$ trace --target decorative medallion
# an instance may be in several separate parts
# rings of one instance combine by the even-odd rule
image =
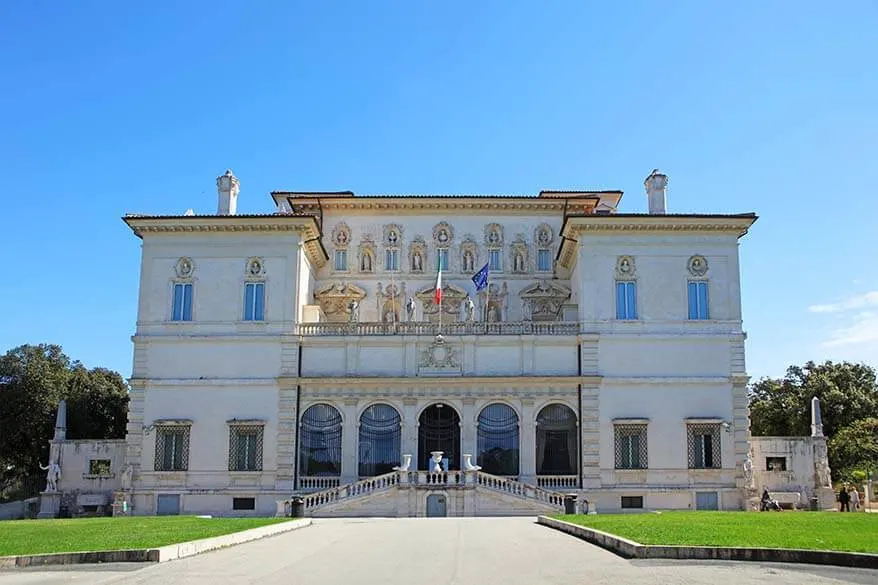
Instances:
[[[485,230],[485,244],[490,247],[495,248],[501,246],[503,242],[503,227],[495,223],[486,225]]]
[[[350,241],[350,228],[343,222],[339,222],[334,228],[332,232],[332,241],[336,248],[346,248]]]
[[[445,370],[459,370],[460,367],[456,357],[456,351],[454,347],[446,341],[442,335],[437,335],[433,343],[422,351],[419,366],[420,368],[440,371]]]
[[[538,246],[542,248],[547,248],[553,243],[553,236],[551,227],[549,225],[544,223],[537,227],[534,234],[534,239]]]
[[[695,255],[690,257],[687,264],[688,270],[692,275],[700,277],[705,275],[708,270],[708,264],[706,258],[700,255]]]
[[[616,271],[616,276],[621,279],[634,278],[636,270],[635,261],[633,257],[629,256],[620,256],[617,258]]]
[[[397,247],[401,244],[402,236],[402,227],[396,224],[389,224],[384,227],[384,245],[392,248]]]
[[[191,258],[187,257],[181,257],[177,262],[175,268],[176,273],[179,278],[190,278],[194,271],[194,264]]]
[[[434,242],[437,247],[446,248],[450,245],[453,239],[453,229],[448,223],[443,221],[434,226],[433,233]]]
[[[248,259],[246,266],[246,276],[251,277],[258,277],[263,275],[264,268],[263,267],[263,263],[261,259],[257,257]]]

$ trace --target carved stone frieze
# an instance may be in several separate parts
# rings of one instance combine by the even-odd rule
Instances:
[[[442,298],[442,319],[446,322],[460,321],[461,309],[462,304],[468,295],[466,291],[452,284],[444,284],[442,288],[443,293]],[[424,316],[427,321],[434,322],[438,322],[439,318],[439,307],[435,302],[435,290],[433,286],[428,286],[416,293],[415,297],[422,303]]]
[[[571,289],[553,281],[541,280],[521,290],[519,294],[524,312],[524,319],[535,321],[556,321],[561,320],[563,304],[571,297]]]
[[[320,306],[328,321],[333,322],[346,322],[350,319],[351,304],[354,300],[358,303],[366,297],[366,292],[362,289],[355,285],[347,283],[332,283],[320,289],[314,293],[314,297]]]

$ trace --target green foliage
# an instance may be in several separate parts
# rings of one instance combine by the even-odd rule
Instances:
[[[43,520],[5,521],[0,536],[0,556],[70,552],[98,551],[149,548],[217,536],[286,521],[289,518],[200,518],[192,516],[145,516],[116,518],[92,518],[57,520]]]
[[[694,512],[668,512],[640,514],[572,515],[555,518],[614,534],[642,544],[741,547],[787,548],[878,553],[878,514],[842,514],[831,512],[710,512],[702,511]]]
[[[128,396],[126,383],[118,373],[102,368],[89,369],[65,355],[60,346],[47,344],[25,345],[12,349],[0,358],[0,494],[6,488],[19,484],[39,473],[39,464],[47,461],[49,448],[48,443],[53,436],[56,412],[60,400],[66,399],[68,404],[68,439],[91,438],[98,439],[125,438]]]
[[[835,454],[831,464],[839,469],[839,477],[861,483],[874,471],[878,470],[878,418],[868,418],[855,422],[839,431],[829,442],[830,451]]]
[[[878,387],[875,370],[865,364],[837,363],[827,361],[822,364],[806,363],[803,367],[791,366],[783,379],[763,378],[752,384],[749,390],[751,425],[752,434],[758,436],[810,436],[810,402],[815,395],[820,399],[824,434],[828,440],[828,453],[834,477],[839,478],[869,461],[870,445],[878,440],[873,432],[869,435],[869,427],[856,426],[856,430],[849,430],[866,419],[878,418]]]

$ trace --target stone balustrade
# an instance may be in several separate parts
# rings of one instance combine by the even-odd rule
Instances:
[[[397,487],[405,486],[424,489],[451,489],[469,487],[481,488],[500,492],[554,506],[563,511],[565,495],[544,488],[523,483],[511,478],[492,475],[479,471],[447,471],[438,472],[414,470],[395,471],[379,476],[363,479],[347,485],[333,487],[301,496],[303,500],[306,515],[318,507],[349,499],[363,497]],[[277,515],[286,515],[290,509],[290,500],[277,501]],[[314,479],[338,479],[336,478],[309,478]]]
[[[576,475],[554,475],[550,476],[537,476],[537,486],[542,488],[551,490],[566,489],[578,489],[579,485],[579,477]]]
[[[341,323],[321,322],[319,323],[300,323],[296,325],[296,333],[305,336],[376,336],[399,335],[434,336],[440,333],[439,323],[425,322],[400,322],[394,323],[372,322],[351,322]],[[581,330],[578,322],[563,321],[553,322],[526,322],[503,322],[495,323],[473,322],[460,322],[442,323],[441,334],[450,336],[467,335],[577,335]]]
[[[340,485],[340,478],[336,476],[334,477],[327,477],[305,476],[299,478],[299,488],[303,491],[320,491],[337,487]]]

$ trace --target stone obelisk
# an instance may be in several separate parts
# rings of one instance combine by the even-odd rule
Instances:
[[[822,510],[833,510],[835,506],[835,495],[831,480],[831,474],[828,459],[827,445],[823,430],[820,402],[817,397],[813,397],[811,403],[811,439],[813,451],[814,471],[814,495],[817,499],[817,507]]]

